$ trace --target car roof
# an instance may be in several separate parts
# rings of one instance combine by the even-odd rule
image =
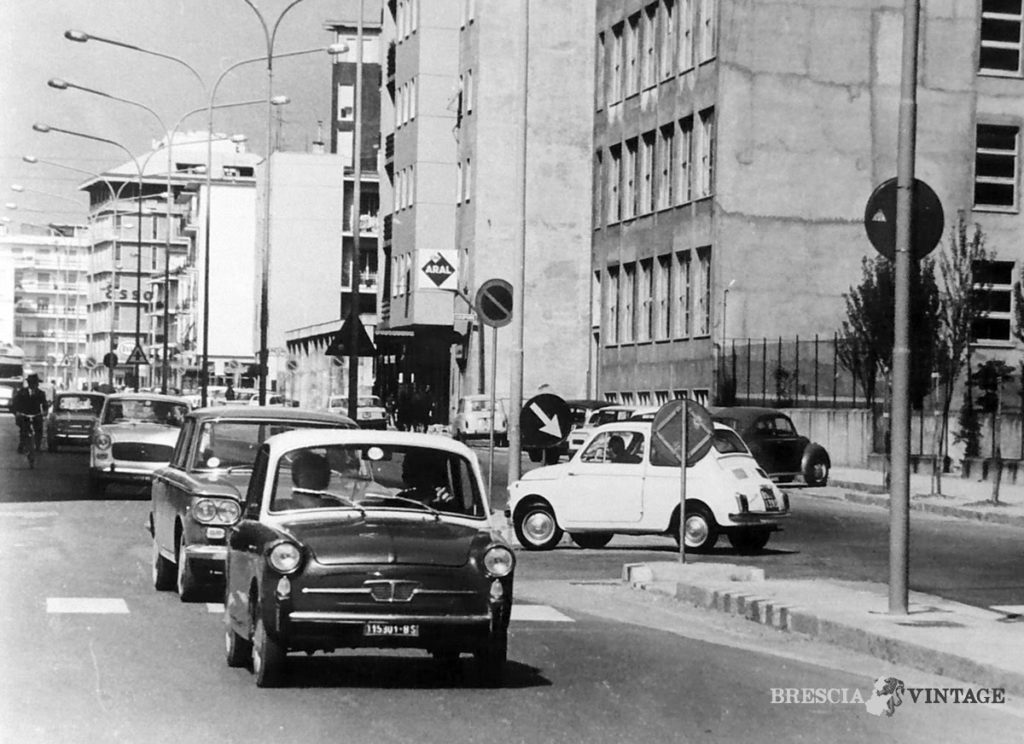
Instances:
[[[113,393],[105,396],[107,401],[120,400],[151,400],[183,404],[188,404],[189,402],[187,398],[180,396],[175,396],[156,393]]]
[[[596,427],[592,430],[592,434],[597,434],[601,432],[608,431],[620,430],[625,427],[649,433],[654,422],[646,420],[627,419],[620,421],[607,423]],[[713,421],[714,429],[734,432],[732,428],[717,421]]]
[[[58,397],[74,396],[79,397],[84,396],[98,398],[105,398],[109,395],[98,391],[78,391],[66,390],[64,391],[57,391],[54,396],[60,398]]]
[[[581,407],[595,409],[603,408],[612,405],[611,402],[594,399],[565,399],[566,404],[572,407]]]
[[[348,444],[421,447],[442,450],[462,455],[475,461],[477,456],[465,445],[447,436],[433,434],[361,429],[302,429],[282,433],[271,437],[267,440],[273,452],[288,451],[299,448],[329,445],[343,445]]]
[[[745,424],[763,416],[778,416],[789,417],[783,411],[773,408],[768,407],[746,406],[733,406],[731,407],[712,407],[708,409],[713,417],[729,417]]]
[[[352,426],[356,426],[355,422],[343,415],[294,407],[282,408],[241,405],[235,406],[215,406],[198,409],[190,412],[189,417],[203,421],[222,419],[280,421],[289,421],[300,420],[327,423],[344,423]]]

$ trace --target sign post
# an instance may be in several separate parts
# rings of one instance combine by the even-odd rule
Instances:
[[[492,365],[490,379],[490,419],[488,473],[488,494],[492,493],[494,464],[494,426],[496,414],[496,400],[495,396],[497,361],[497,328],[508,325],[512,319],[512,285],[505,280],[496,278],[485,281],[478,289],[475,300],[475,310],[482,323],[492,327],[492,350],[491,357]],[[510,459],[519,454],[509,451]]]
[[[685,564],[686,512],[686,471],[705,456],[712,446],[713,424],[710,414],[704,407],[689,399],[678,399],[667,402],[659,409],[652,424],[652,460],[654,464],[671,465],[678,464],[680,468],[679,561]]]

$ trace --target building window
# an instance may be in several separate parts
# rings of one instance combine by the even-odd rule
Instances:
[[[634,330],[634,305],[636,278],[636,264],[627,264],[622,267],[619,304],[620,310],[620,318],[619,341],[623,343],[632,343],[635,337]]]
[[[626,150],[623,165],[622,208],[622,219],[632,219],[636,214],[637,195],[636,190],[636,181],[638,165],[638,142],[636,137],[626,141]]]
[[[409,120],[413,120],[416,118],[417,108],[417,81],[415,77],[408,82],[408,90],[407,94],[408,98],[408,114]]]
[[[469,202],[472,198],[473,179],[472,166],[472,162],[471,158],[467,158],[465,162],[463,175],[464,189],[464,201]]]
[[[465,74],[464,103],[465,110],[467,114],[473,112],[474,100],[473,75],[473,69],[468,69]]]
[[[658,129],[659,141],[656,150],[656,166],[657,184],[656,209],[660,210],[667,208],[673,204],[673,164],[675,160],[675,146],[674,127],[670,125]]]
[[[608,103],[612,104],[621,101],[623,96],[623,63],[624,45],[623,41],[624,27],[622,22],[612,27],[612,42],[609,48],[608,77]]]
[[[618,343],[620,322],[619,314],[620,273],[619,266],[608,267],[608,280],[606,290],[606,297],[607,307],[606,322],[603,334],[606,340],[606,344],[612,345]]]
[[[694,48],[694,4],[695,0],[680,0],[679,17],[678,63],[680,72],[685,72],[693,68]]]
[[[998,125],[978,125],[976,150],[974,204],[975,208],[1013,209],[1016,205],[1016,189],[1017,175],[1019,127]]]
[[[673,332],[674,336],[680,338],[688,338],[691,334],[691,263],[689,250],[675,254],[675,264],[674,281],[672,282],[674,325]]]
[[[592,203],[592,219],[594,229],[600,229],[605,215],[608,178],[607,166],[604,160],[603,151],[599,149],[595,151],[594,168],[594,173],[597,174],[596,182],[596,186]]]
[[[983,316],[975,321],[972,327],[973,342],[981,344],[994,343],[1004,344],[1011,342],[1012,282],[1014,263],[1007,261],[986,261],[974,263],[972,271],[975,287],[983,294],[982,305],[985,309]]]
[[[660,48],[659,55],[659,75],[661,79],[666,79],[672,76],[674,72],[675,45],[676,41],[675,19],[675,0],[663,0],[661,6],[661,19],[659,25]]]
[[[600,330],[602,301],[601,288],[602,290],[601,277],[601,271],[595,271],[593,275],[592,282],[590,309],[590,314],[592,330],[595,328]]]
[[[464,180],[463,167],[462,163],[456,163],[456,203],[459,204],[463,201],[464,187]]]
[[[628,19],[626,30],[625,47],[625,72],[626,78],[625,93],[627,97],[638,93],[639,73],[640,17],[638,13]]]
[[[984,74],[1005,75],[1021,75],[1022,29],[1022,0],[982,0],[979,71]]]
[[[655,315],[653,337],[657,340],[668,339],[671,334],[671,315],[670,311],[671,305],[671,283],[672,261],[671,256],[658,256],[656,267],[656,274],[654,295]]]
[[[639,166],[640,170],[639,177],[639,205],[637,210],[638,214],[650,213],[653,209],[654,180],[655,166],[655,132],[650,132],[643,135],[641,139],[641,149]]]
[[[657,3],[647,6],[642,15],[642,51],[641,88],[645,89],[656,84],[657,80]]]
[[[676,186],[676,204],[682,204],[689,202],[692,198],[692,180],[691,176],[693,151],[693,118],[689,117],[679,122],[679,140],[676,147],[677,157],[677,164],[675,168]]]
[[[350,85],[338,85],[338,92],[337,117],[338,121],[353,121],[354,117],[354,87]]]
[[[595,109],[599,111],[604,108],[607,91],[605,80],[606,76],[607,56],[605,32],[599,32],[597,36],[597,45],[595,53]]]
[[[697,335],[706,336],[710,334],[711,308],[711,255],[710,248],[702,248],[697,251],[698,262],[697,275],[694,288],[696,304],[695,308]]]
[[[700,125],[697,148],[698,181],[696,194],[698,198],[709,196],[713,193],[714,185],[714,109],[709,109],[699,114]]]
[[[701,28],[700,61],[705,62],[715,57],[717,49],[717,20],[718,4],[717,0],[701,0],[701,16],[700,20]]]
[[[622,181],[622,148],[620,144],[609,147],[609,171],[607,181],[607,222],[611,224],[621,221],[622,210],[620,195],[620,189]]]
[[[653,299],[654,287],[654,278],[653,263],[651,259],[639,261],[638,306],[639,311],[637,329],[637,340],[642,342],[649,341],[653,338],[654,320],[654,303]]]

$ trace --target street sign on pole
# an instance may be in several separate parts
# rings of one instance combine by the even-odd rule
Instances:
[[[521,442],[524,449],[547,449],[561,444],[569,434],[571,423],[571,414],[568,404],[558,396],[547,392],[533,397],[524,405],[520,413]]]
[[[126,365],[148,365],[148,360],[145,353],[140,344],[137,344],[126,361]]]
[[[706,455],[712,445],[713,425],[710,414],[704,407],[694,401],[686,399],[677,399],[665,403],[657,412],[653,421],[651,434],[653,451],[652,462],[656,465],[677,465],[683,461],[682,420],[685,410],[687,438],[685,463],[687,467],[691,467]]]
[[[944,227],[944,212],[938,196],[927,183],[915,178],[913,182],[913,197],[911,223],[911,256],[914,261],[920,260],[933,250],[942,238]],[[864,222],[869,240],[880,254],[891,261],[895,260],[897,237],[897,178],[891,178],[881,184],[873,191],[866,204]]]
[[[511,284],[505,280],[496,278],[485,281],[478,290],[475,299],[475,309],[482,323],[495,328],[506,326],[511,322],[513,315],[513,289]]]

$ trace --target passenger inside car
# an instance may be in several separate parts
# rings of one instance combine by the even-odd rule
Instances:
[[[641,456],[635,452],[637,448],[635,442],[632,451],[627,451],[623,438],[618,435],[612,435],[609,440],[608,447],[610,461],[616,463],[624,463],[635,464],[641,462]],[[633,438],[637,439],[639,435]]]
[[[406,488],[398,492],[397,496],[412,499],[431,506],[451,502],[453,497],[449,488],[444,469],[444,462],[438,460],[436,453],[422,452],[413,450],[406,453],[402,465],[402,477]]]
[[[321,497],[331,483],[331,468],[325,456],[308,450],[302,450],[294,456],[291,466],[292,487],[290,497],[275,504],[273,508],[284,510],[318,508],[326,505]]]

